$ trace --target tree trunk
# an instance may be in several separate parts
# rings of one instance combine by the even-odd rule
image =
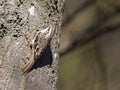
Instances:
[[[64,0],[1,0],[0,3],[0,90],[56,90],[57,75],[57,71],[59,58],[59,39],[60,29],[62,21],[63,5],[64,7]],[[54,29],[55,30],[50,42],[47,46],[42,54],[36,61],[30,71],[26,74],[22,74],[22,70],[21,70],[32,56],[32,51],[30,47],[29,40],[33,39],[35,33],[39,30],[44,29],[50,25],[51,24]]]

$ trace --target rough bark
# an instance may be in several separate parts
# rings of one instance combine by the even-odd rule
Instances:
[[[59,39],[60,29],[62,21],[62,16],[64,0],[1,0],[0,3],[0,90],[56,90],[56,84],[58,76],[57,77],[57,72],[59,57]],[[32,68],[27,75],[23,75],[21,69],[29,59],[32,53],[31,54],[31,49],[29,44],[27,41],[25,36],[32,40],[33,34],[42,28],[45,28],[51,24],[55,26],[55,32],[50,43],[45,50],[42,56],[37,60]]]

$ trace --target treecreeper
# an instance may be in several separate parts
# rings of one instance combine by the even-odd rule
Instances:
[[[36,59],[41,55],[42,55],[42,51],[43,53],[45,49],[50,42],[53,36],[54,32],[54,27],[52,25],[48,25],[50,26],[45,29],[41,30],[40,30],[36,33],[30,43],[29,40],[28,40],[28,44],[29,42],[31,46],[32,51],[32,55],[27,63],[24,68],[22,68],[23,75],[24,74],[26,74],[31,68],[34,64]],[[26,36],[26,39],[29,39],[27,38]]]
[[[40,90],[50,90],[51,86],[56,84],[57,76],[57,72],[59,57],[59,39],[61,30],[62,22],[63,11],[65,0],[0,0],[0,53],[0,72],[5,72],[0,75],[0,89],[3,90],[15,90],[19,88],[23,88],[22,89],[23,90],[24,87],[28,88],[28,90],[35,90],[32,88],[36,88],[35,84],[33,83],[38,83],[39,81],[39,85],[36,87]],[[31,81],[30,83],[26,83],[26,80],[27,81]],[[49,80],[51,84],[48,83]],[[1,85],[2,87],[4,89],[1,89]],[[41,82],[44,81],[44,83]],[[52,55],[50,56],[47,55]],[[40,62],[37,61],[42,61]],[[37,79],[35,78],[38,77]],[[25,82],[26,84],[24,85]]]
[[[34,1],[29,5],[22,4],[29,8],[26,9],[28,14],[26,14],[26,18],[28,19],[28,22],[31,27],[31,28],[29,27],[27,31],[26,29],[25,35],[26,39],[27,40],[29,45],[27,46],[31,46],[31,52],[32,52],[30,57],[29,58],[29,59],[25,65],[22,69],[23,74],[27,74],[28,72],[32,67],[36,61],[38,57],[42,56],[43,55],[45,50],[48,45],[51,47],[52,55],[52,62],[51,67],[57,68],[53,66],[58,63],[59,55],[59,40],[60,30],[62,19],[62,12],[63,12],[61,8],[62,6],[60,6],[59,2],[63,2],[62,3],[61,5],[65,2],[64,1],[52,0],[40,0],[40,3],[43,3],[43,7],[39,7],[39,4],[35,3],[38,1],[36,0],[36,2]],[[28,34],[28,37],[26,34],[28,32],[32,32]],[[26,24],[27,26],[27,21]],[[25,10],[24,12],[26,12]],[[42,14],[42,18],[41,16]],[[38,20],[39,18],[39,22]],[[34,22],[36,23],[33,23]]]

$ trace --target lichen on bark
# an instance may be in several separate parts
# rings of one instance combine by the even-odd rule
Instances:
[[[0,52],[1,50],[0,57],[0,74],[1,72],[0,79],[0,90],[18,90],[16,89],[25,90],[54,90],[56,89],[57,73],[57,67],[59,56],[59,39],[60,29],[62,21],[62,13],[63,8],[64,0],[1,0],[0,3]],[[44,28],[50,25],[51,24],[55,26],[55,34],[54,34],[50,44],[49,44],[44,53],[35,64],[31,70],[27,75],[22,75],[21,69],[25,64],[30,57],[31,55],[31,49],[29,44],[27,41],[25,36],[27,35],[30,39],[31,40],[36,32],[42,28]],[[51,67],[49,67],[50,65],[51,63]]]

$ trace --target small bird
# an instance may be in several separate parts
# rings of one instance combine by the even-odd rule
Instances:
[[[45,49],[50,42],[54,33],[54,27],[51,25],[48,26],[48,27],[42,30],[40,30],[37,32],[36,33],[30,43],[31,43],[32,53],[32,54],[29,60],[26,64],[25,67],[22,68],[22,70],[23,74],[27,74],[34,64],[37,58],[42,55],[42,51],[43,53]]]

